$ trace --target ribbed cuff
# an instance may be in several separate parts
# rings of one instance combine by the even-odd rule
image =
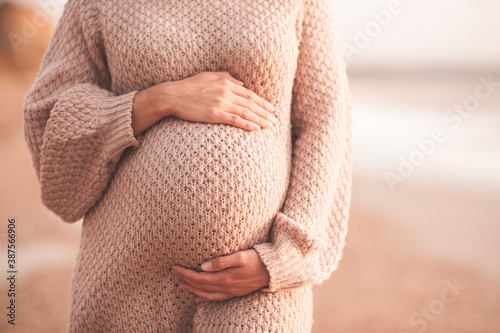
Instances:
[[[308,255],[312,255],[324,246],[324,240],[315,232],[306,227],[305,223],[299,223],[282,212],[278,212],[272,226],[271,239],[270,243],[255,244],[253,247],[258,253],[262,261],[268,270],[270,277],[270,282],[268,287],[261,289],[263,291],[270,292],[299,287],[312,282],[306,263]]]
[[[283,234],[279,234],[273,243],[267,243],[255,244],[253,247],[258,253],[262,262],[265,264],[270,276],[270,281],[268,286],[260,289],[261,291],[268,292],[274,292],[302,286],[309,283],[310,281],[303,257],[293,243]]]
[[[132,91],[123,95],[107,97],[101,101],[98,112],[98,124],[103,136],[104,144],[104,153],[106,158],[114,161],[118,159],[123,151],[129,146],[138,147],[139,143],[133,133],[132,122],[132,114],[133,100],[137,91]]]

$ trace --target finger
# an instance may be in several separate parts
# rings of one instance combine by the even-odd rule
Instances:
[[[232,254],[215,258],[208,261],[202,264],[201,267],[204,271],[219,271],[227,268],[236,267],[240,267],[242,264],[242,254],[239,252],[237,252]]]
[[[261,127],[268,128],[272,127],[274,125],[272,121],[271,115],[266,111],[256,104],[248,100],[238,96],[235,96],[236,100],[236,104],[230,105],[225,111],[238,115],[241,118],[251,121],[255,123]],[[266,117],[270,118],[271,120],[266,119]],[[270,115],[265,115],[264,113],[268,114]]]
[[[184,281],[192,285],[215,285],[219,284],[223,277],[221,274],[223,272],[199,272],[179,266],[173,266],[176,267],[172,272]]]
[[[275,111],[275,107],[269,102],[261,97],[251,90],[244,87],[238,86],[234,86],[233,93],[237,94],[239,96],[243,97],[243,98],[252,100],[261,107],[265,110],[269,112],[273,112]]]
[[[230,80],[235,83],[236,83],[240,86],[241,86],[245,83],[235,78],[227,71],[222,71],[224,72],[217,72],[213,73],[219,76],[224,77]]]
[[[269,121],[270,121],[276,117],[267,109],[261,105],[257,103],[256,102],[256,101],[250,98],[236,94],[234,94],[233,104],[236,104],[243,107],[247,108],[257,115]]]
[[[228,298],[230,297],[226,294],[221,292],[209,292],[203,291],[186,284],[184,284],[182,288],[194,294],[199,297],[200,297],[209,301],[220,301]]]
[[[200,297],[196,297],[195,300],[195,302],[204,302],[209,301],[205,299]]]
[[[251,131],[259,130],[261,127],[257,124],[254,122],[246,120],[237,115],[233,113],[227,112],[220,112],[219,116],[217,120],[218,123],[222,123],[232,125],[246,130]]]
[[[190,283],[186,281],[184,281],[179,284],[179,286],[181,289],[187,286],[189,286],[198,290],[206,292],[226,292],[228,288],[228,286],[222,285],[199,285],[194,283]]]

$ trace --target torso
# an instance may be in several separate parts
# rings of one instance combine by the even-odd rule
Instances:
[[[129,1],[95,1],[100,8],[100,18],[113,91],[117,94],[143,89],[163,82],[183,79],[204,71],[227,71],[276,107],[277,122],[274,127],[251,132],[226,124],[195,123],[172,117],[161,119],[140,136],[138,148],[125,150],[105,191],[84,218],[80,249],[74,270],[70,322],[72,327],[88,327],[92,331],[121,327],[144,331],[144,325],[157,326],[177,333],[192,317],[204,324],[207,320],[224,320],[225,316],[211,316],[213,312],[224,313],[240,307],[246,310],[260,302],[258,308],[248,320],[266,316],[269,325],[277,325],[285,316],[290,328],[295,319],[297,331],[306,332],[310,324],[311,288],[273,294],[256,292],[245,298],[236,298],[224,303],[215,302],[194,306],[194,296],[177,288],[178,278],[169,272],[173,263],[200,271],[200,264],[210,259],[250,248],[255,244],[269,241],[272,222],[285,200],[289,183],[292,159],[290,118],[292,92],[299,46],[297,22],[300,4],[298,0],[240,1],[219,0],[170,1],[145,0]],[[288,312],[275,312],[277,303],[288,304]],[[133,70],[123,71],[124,65]],[[130,40],[141,41],[131,45]]]
[[[137,149],[125,151],[103,196],[87,215],[84,224],[84,234],[95,235],[100,223],[110,224],[123,242],[119,244],[123,251],[132,251],[137,244],[148,244],[150,260],[175,263],[195,267],[210,258],[250,248],[253,244],[267,241],[272,221],[285,199],[291,169],[290,112],[293,82],[298,51],[297,30],[296,26],[298,6],[294,1],[271,1],[277,10],[272,13],[262,11],[254,1],[238,2],[238,11],[246,10],[245,21],[235,18],[239,13],[231,7],[232,1],[199,1],[199,5],[187,6],[181,2],[173,1],[166,7],[164,2],[158,2],[157,9],[146,11],[140,1],[136,1],[127,17],[115,15],[114,6],[120,6],[119,0],[100,3],[107,58],[112,77],[113,90],[119,93],[145,88],[165,81],[182,79],[203,71],[228,71],[252,90],[275,105],[278,122],[274,127],[251,132],[226,124],[195,123],[172,117],[165,118],[148,129],[139,139],[140,145]],[[144,42],[131,47],[122,41],[132,34]],[[134,193],[124,194],[122,184],[134,183]],[[133,70],[124,73],[121,69],[122,62],[134,63]],[[137,225],[132,234],[119,227],[124,223]],[[127,196],[126,206],[117,207],[117,196]],[[281,15],[282,19],[263,20],[266,15]]]

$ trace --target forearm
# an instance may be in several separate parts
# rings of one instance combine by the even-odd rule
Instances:
[[[103,39],[99,28],[98,9],[89,3],[82,11],[82,1],[69,1],[65,7],[45,54],[35,81],[25,97],[23,107],[24,133],[40,185],[41,201],[47,208],[67,222],[75,222],[84,216],[102,195],[123,152],[130,147],[139,147],[131,126],[131,112],[135,91],[117,95],[110,90],[111,77],[107,67]]]
[[[164,117],[173,115],[173,111],[176,104],[175,101],[173,91],[176,82],[166,82],[138,92],[134,98],[132,112],[132,125],[134,136],[138,136]]]

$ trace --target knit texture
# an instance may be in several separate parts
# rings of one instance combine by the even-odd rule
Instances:
[[[351,111],[345,65],[338,46],[330,0],[159,1],[143,0],[69,0],[44,57],[36,80],[25,98],[24,109],[25,137],[41,187],[41,198],[44,205],[68,224],[83,219],[79,252],[73,271],[67,332],[310,332],[312,324],[312,285],[322,283],[337,268],[345,242],[351,191]],[[277,124],[273,127],[251,132],[230,125],[189,122],[175,117],[165,117],[135,138],[131,125],[133,98],[138,91],[163,82],[183,79],[204,71],[227,71],[276,107]],[[270,274],[269,285],[248,295],[221,302],[194,302],[194,295],[177,287],[181,280],[169,271],[175,263],[201,272],[202,262],[250,248],[255,248]]]

